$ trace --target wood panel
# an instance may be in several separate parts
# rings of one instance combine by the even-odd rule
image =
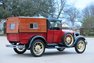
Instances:
[[[18,28],[19,24],[18,26],[19,22],[17,21],[19,21],[17,17],[11,17],[7,19],[6,26],[6,33],[18,33]],[[14,29],[11,29],[10,26],[11,24],[15,24]]]
[[[47,31],[46,27],[47,27],[46,23],[46,19],[44,18],[20,18],[19,31],[20,32],[46,32]],[[38,29],[36,29],[30,28],[30,24],[34,24],[32,23],[37,23],[38,25]]]

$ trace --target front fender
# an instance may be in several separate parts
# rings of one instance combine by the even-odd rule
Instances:
[[[76,36],[75,39],[74,45],[79,41],[77,40],[81,39],[85,40],[86,45],[87,43],[87,42],[84,36],[80,35],[78,36]]]

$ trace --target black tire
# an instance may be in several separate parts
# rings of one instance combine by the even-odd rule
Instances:
[[[84,52],[86,48],[86,44],[84,39],[78,39],[76,45],[75,45],[75,51],[80,54]],[[82,45],[79,45],[80,43],[82,43]],[[81,48],[83,49],[81,50]],[[82,47],[83,47],[83,48]]]
[[[57,48],[58,51],[64,51],[66,49],[64,48]]]
[[[39,57],[42,56],[45,50],[45,45],[43,41],[39,39],[37,39],[33,41],[31,45],[30,50],[31,54],[35,57]]]
[[[25,48],[21,49],[23,48],[13,48],[14,50],[17,54],[23,54],[26,50],[26,45]]]
[[[69,47],[73,46],[74,42],[74,38],[73,34],[69,33],[68,33],[64,35],[63,40],[63,44],[68,47]],[[69,39],[70,37],[70,42],[68,39],[67,41],[67,37]]]

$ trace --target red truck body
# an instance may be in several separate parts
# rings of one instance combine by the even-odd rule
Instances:
[[[43,36],[47,42],[47,43],[57,43],[57,44],[61,42],[61,38],[60,37],[64,36],[64,31],[61,30],[49,30],[49,29],[48,30],[46,29],[46,31],[45,30],[42,32],[39,30],[35,32],[33,32],[32,31],[30,32],[30,30],[28,30],[29,27],[26,28],[26,29],[21,29],[20,27],[23,26],[23,27],[26,26],[26,24],[24,24],[26,21],[23,20],[26,20],[29,19],[30,21],[28,23],[30,24],[30,22],[32,22],[32,19],[34,20],[40,19],[40,21],[44,19],[44,23],[42,22],[40,24],[44,24],[48,20],[43,18],[19,18],[19,17],[11,17],[11,18],[8,18],[8,20],[7,23],[9,23],[9,24],[7,24],[7,38],[8,38],[9,42],[18,42],[22,44],[28,44],[29,40],[34,37],[34,36],[39,35],[39,36]],[[11,23],[15,23],[16,25],[15,25],[15,29],[14,30],[9,30],[9,27],[11,27],[9,26]],[[47,26],[47,24],[44,25],[44,26]],[[21,31],[18,30],[21,29]],[[24,21],[24,22],[22,22],[22,21]],[[22,21],[19,21],[22,20]],[[20,23],[21,23],[21,26]],[[22,30],[24,30],[22,31]],[[23,23],[23,24],[22,24]],[[25,31],[26,30],[26,31]]]
[[[10,44],[11,42],[11,45],[6,45],[9,47],[13,47],[15,52],[19,54],[20,54],[24,53],[27,49],[30,50],[33,56],[37,56],[37,57],[42,55],[44,52],[46,47],[47,48],[55,48],[59,51],[63,51],[66,48],[75,47],[76,52],[79,53],[83,53],[86,47],[86,42],[84,37],[79,34],[76,33],[76,35],[74,31],[70,29],[66,29],[62,28],[62,20],[54,19],[41,18],[25,17],[11,17],[7,19],[6,26],[6,30],[7,38]],[[83,50],[80,50],[81,49]]]

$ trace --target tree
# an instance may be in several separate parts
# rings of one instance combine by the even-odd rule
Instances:
[[[91,17],[89,16],[94,16],[94,4],[92,4],[88,6],[83,10],[83,14],[84,18]]]
[[[83,22],[82,27],[85,29],[84,34],[94,36],[94,4],[92,4],[88,6],[83,10]]]
[[[6,17],[10,16],[9,12],[2,7],[0,7],[0,19],[4,18],[8,18]]]
[[[55,10],[55,7],[54,7],[54,0],[2,0],[1,2],[2,2],[2,6],[1,6],[3,10],[2,11],[5,12],[5,14],[7,13],[8,14],[8,16],[6,14],[5,17],[8,17],[8,16],[40,16],[40,15],[45,17],[48,17],[48,16],[53,16]],[[1,14],[2,16],[3,14]],[[3,13],[1,12],[1,13]],[[5,11],[6,11],[6,12]],[[9,13],[9,14],[8,13]]]
[[[9,13],[5,8],[5,0],[0,0],[0,4],[1,2],[0,7],[0,19],[8,17],[10,14]]]
[[[64,10],[64,8],[66,4],[66,0],[60,0],[60,2],[57,2],[57,12],[58,10],[57,18],[60,18],[60,16]]]
[[[92,4],[88,6],[83,10],[83,27],[87,28],[91,28],[94,27],[94,4]]]
[[[72,5],[67,3],[67,0],[57,0],[56,3],[57,3],[56,8],[56,12],[57,14],[56,18],[66,19],[67,21],[71,21],[71,22],[74,27],[74,22],[78,20],[79,20],[79,14],[80,16],[79,10]]]
[[[83,23],[83,27],[86,28],[94,28],[94,16],[90,16],[90,17],[85,18]]]
[[[74,27],[74,23],[79,17],[79,11],[73,6],[67,6],[69,7],[64,10],[65,16],[68,16],[66,17],[67,19],[67,20],[71,21],[71,22]]]

